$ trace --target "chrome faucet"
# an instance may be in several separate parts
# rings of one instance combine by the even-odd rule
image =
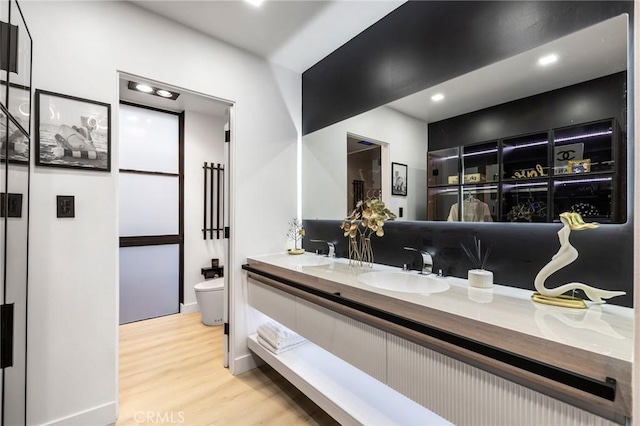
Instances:
[[[331,258],[335,257],[335,247],[334,243],[323,240],[320,240],[312,239],[309,241],[316,243],[326,243],[328,247],[328,252],[325,257],[329,257]]]
[[[404,247],[405,250],[418,252],[421,256],[422,264],[419,270],[421,274],[431,274],[433,266],[433,260],[432,256],[429,252],[420,250],[410,247]]]

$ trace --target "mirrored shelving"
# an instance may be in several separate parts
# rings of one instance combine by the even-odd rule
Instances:
[[[428,220],[480,222],[496,221],[505,222],[558,222],[560,212],[571,211],[581,213],[585,219],[607,223],[623,223],[626,219],[626,207],[624,200],[626,181],[621,165],[624,161],[624,137],[613,118],[594,122],[507,138],[501,140],[429,152],[428,205]],[[446,181],[441,174],[444,169],[448,175]],[[481,204],[470,204],[469,200],[478,200]],[[481,210],[487,214],[476,214]]]
[[[513,138],[505,139],[502,144],[502,153],[503,179],[512,179],[516,180],[540,178],[549,176],[548,150],[549,148],[549,134],[545,132]]]
[[[548,204],[548,181],[539,181],[517,182],[505,183],[502,187],[502,214],[501,221],[506,222],[547,222],[549,213]]]
[[[451,184],[456,185],[459,183],[459,147],[428,152],[427,157],[427,174],[428,186],[447,185]]]
[[[427,188],[427,213],[429,220],[433,220],[444,221],[448,220],[451,211],[454,205],[458,205],[460,198],[460,190],[458,186],[453,187],[443,187]]]
[[[463,184],[472,184],[486,182],[498,182],[499,180],[498,141],[487,143],[462,147],[462,168]]]

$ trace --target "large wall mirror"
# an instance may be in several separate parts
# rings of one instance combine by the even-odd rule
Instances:
[[[626,177],[628,15],[623,14],[525,52],[305,135],[302,143],[303,197],[303,218],[308,219],[343,219],[353,207],[354,192],[364,186],[361,197],[380,196],[400,220],[422,221],[426,220],[490,222],[551,222],[562,211],[573,210],[602,223],[622,223],[626,221],[627,200]],[[368,150],[376,150],[381,165],[362,169],[347,159]],[[396,196],[393,163],[405,166],[404,189]]]

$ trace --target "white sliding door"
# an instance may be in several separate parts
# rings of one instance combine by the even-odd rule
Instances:
[[[120,191],[120,324],[177,313],[181,297],[183,258],[182,193],[182,155],[181,142],[183,115],[122,103],[120,107]]]

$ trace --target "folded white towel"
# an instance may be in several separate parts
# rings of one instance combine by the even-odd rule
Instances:
[[[258,334],[257,340],[259,344],[271,352],[277,355],[283,352],[293,349],[302,345],[308,341],[305,339],[291,345],[280,348],[276,348],[272,346],[269,342],[264,339]]]
[[[275,348],[282,348],[299,342],[304,340],[304,338],[280,324],[273,322],[269,322],[259,326],[257,330],[258,334],[272,346]]]

